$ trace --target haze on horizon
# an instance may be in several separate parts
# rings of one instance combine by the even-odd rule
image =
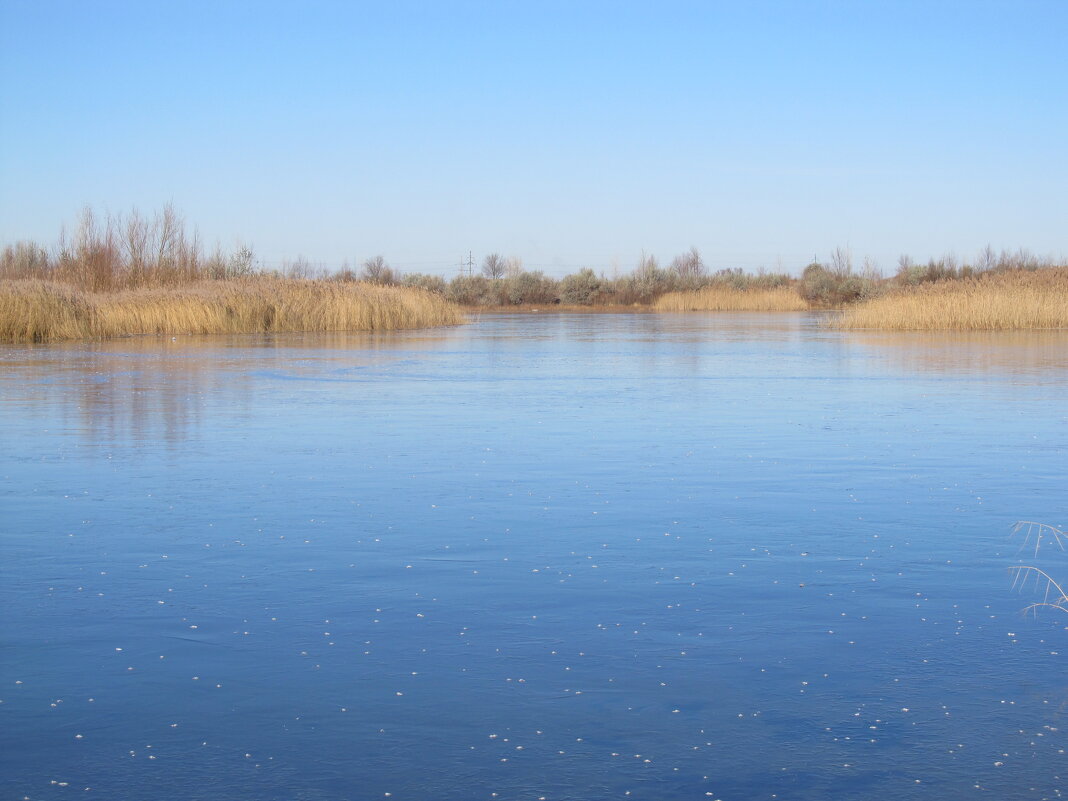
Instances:
[[[28,238],[50,245],[86,204],[100,212],[154,211],[171,202],[208,243],[251,245],[265,267],[301,256],[331,269],[381,253],[396,269],[452,276],[461,255],[497,252],[557,276],[585,266],[609,273],[631,271],[643,251],[665,260],[696,245],[709,266],[796,271],[841,246],[891,272],[900,253],[922,260],[950,251],[967,260],[984,246],[1068,256],[1068,54],[1063,45],[1068,5],[1062,2],[631,2],[390,2],[93,2],[0,0],[0,245]]]

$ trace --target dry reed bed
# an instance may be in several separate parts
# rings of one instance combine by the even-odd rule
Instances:
[[[708,286],[695,291],[677,292],[667,293],[658,299],[652,308],[657,311],[680,312],[689,311],[788,311],[807,310],[808,306],[795,289],[783,287],[764,289],[740,290],[728,287]]]
[[[1013,271],[988,274],[972,279],[938,282],[898,291],[860,304],[844,311],[829,321],[830,326],[843,329],[926,330],[950,330],[954,331],[1048,329],[1068,327],[1068,268],[1050,268],[1033,271]]]
[[[29,280],[0,281],[0,342],[45,342],[86,339],[99,339],[142,334],[224,334],[231,333],[389,330],[459,324],[464,318],[459,308],[437,295],[419,289],[317,281],[256,278],[235,280],[206,281],[177,288],[132,290],[111,294],[92,294],[53,282]]]

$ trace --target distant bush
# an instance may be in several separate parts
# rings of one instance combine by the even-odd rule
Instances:
[[[353,282],[361,280],[361,276],[346,265],[331,276],[332,280],[340,282]]]
[[[798,289],[803,299],[813,306],[834,307],[845,305],[876,296],[880,291],[880,282],[876,277],[858,275],[848,270],[831,270],[819,263],[812,263],[806,267],[802,274]]]
[[[492,281],[481,275],[473,275],[471,276],[458,276],[449,283],[446,292],[446,298],[461,305],[474,306],[490,306],[501,305],[501,288],[498,281]]]
[[[747,273],[740,268],[728,268],[719,270],[706,278],[701,282],[701,286],[708,286],[725,287],[742,291],[747,291],[757,289],[771,289],[790,286],[796,280],[784,273],[766,273],[762,271],[757,273]]]
[[[592,305],[596,299],[602,283],[591,268],[584,268],[577,273],[566,276],[560,283],[559,293],[561,303],[568,305]]]
[[[635,271],[614,281],[614,297],[617,303],[628,304],[649,304],[665,293],[678,289],[678,277],[676,273],[661,268],[655,257],[643,254]]]
[[[417,273],[405,275],[402,282],[403,286],[420,288],[438,294],[445,295],[448,288],[445,280],[441,276]]]
[[[505,288],[508,302],[513,305],[526,304],[552,304],[558,300],[558,282],[539,271],[523,272],[505,279]]]
[[[792,286],[797,280],[787,273],[769,273],[760,272],[750,277],[751,287],[762,289],[769,289]]]
[[[799,292],[803,299],[812,305],[831,305],[831,299],[834,293],[836,281],[832,273],[820,263],[814,262],[806,267],[802,274],[799,286]]]
[[[740,268],[728,268],[719,270],[712,274],[709,278],[707,285],[715,285],[719,287],[726,287],[731,289],[740,290],[748,289],[752,277]]]
[[[956,258],[952,254],[947,254],[936,260],[931,258],[926,265],[915,264],[908,256],[903,256],[899,259],[897,272],[893,279],[895,284],[899,286],[914,286],[924,283],[948,280],[955,280],[971,277],[982,270],[976,270],[967,265],[958,266]]]
[[[893,279],[893,284],[898,287],[918,286],[927,283],[968,279],[990,273],[999,273],[1017,271],[1032,271],[1061,266],[1058,261],[1050,257],[1040,257],[1023,248],[1012,251],[1003,250],[998,253],[988,246],[979,252],[971,263],[960,263],[954,254],[946,254],[936,259],[931,259],[925,264],[917,264],[907,255],[900,256],[897,272]]]

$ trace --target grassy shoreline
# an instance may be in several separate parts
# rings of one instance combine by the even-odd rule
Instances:
[[[994,252],[989,246],[968,263],[948,255],[921,265],[902,255],[895,275],[886,279],[869,259],[857,273],[848,250],[836,249],[827,263],[812,261],[799,276],[731,268],[709,271],[696,247],[674,258],[667,267],[644,252],[633,272],[610,277],[586,267],[559,279],[522,268],[521,260],[487,254],[480,275],[468,271],[452,278],[393,270],[381,255],[366,260],[359,273],[346,266],[332,272],[299,258],[268,271],[249,247],[205,252],[195,231],[188,232],[182,217],[169,206],[150,217],[137,212],[99,217],[86,208],[71,236],[63,235],[52,249],[27,240],[0,248],[0,342],[33,342],[105,338],[137,334],[362,331],[459,324],[467,313],[625,313],[715,311],[790,312],[816,310],[829,311],[828,327],[848,329],[919,330],[1006,330],[1068,328],[1068,265],[1051,257],[1037,257],[1025,250]]]
[[[75,340],[93,340],[145,334],[172,335],[273,332],[372,331],[433,327],[463,323],[464,312],[440,296],[415,288],[374,286],[366,284],[257,277],[206,281],[175,287],[129,290],[111,293],[91,293],[55,282],[36,280],[0,280],[0,341],[11,343],[41,343]]]
[[[829,327],[840,329],[980,331],[1068,329],[1068,268],[1049,268],[1029,271],[1021,270],[985,274],[970,278],[942,281],[897,290],[845,309],[828,321]]]
[[[233,333],[378,331],[455,325],[481,313],[544,314],[683,313],[697,311],[797,312],[816,309],[793,287],[738,289],[711,285],[694,291],[666,293],[654,303],[614,304],[567,304],[557,303],[461,306],[434,292],[415,287],[376,285],[362,282],[258,276],[204,280],[173,286],[93,292],[55,281],[28,279],[0,279],[0,343],[33,343],[103,339],[139,335],[177,335]],[[883,294],[831,312],[824,325],[840,330],[943,331],[990,331],[1068,329],[1068,267],[997,272],[887,289]]]

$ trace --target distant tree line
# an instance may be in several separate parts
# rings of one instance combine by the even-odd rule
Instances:
[[[697,247],[676,256],[664,267],[654,255],[642,254],[632,272],[610,278],[587,267],[558,279],[523,267],[521,260],[491,253],[482,259],[480,274],[462,274],[452,278],[420,273],[405,273],[392,267],[381,254],[364,260],[358,271],[346,266],[336,271],[326,271],[301,258],[286,262],[280,269],[264,269],[248,245],[225,252],[218,247],[206,252],[195,230],[189,233],[182,217],[169,205],[150,217],[136,212],[101,218],[86,208],[71,234],[63,233],[57,245],[49,249],[33,242],[19,242],[0,249],[0,279],[34,278],[58,281],[96,292],[183,284],[202,280],[239,278],[258,275],[418,287],[466,306],[563,305],[648,305],[667,293],[718,286],[746,292],[792,286],[811,307],[837,307],[874,297],[892,289],[930,282],[965,279],[985,273],[1057,266],[1057,262],[1022,250],[996,252],[988,246],[968,263],[948,254],[921,265],[902,255],[894,275],[886,279],[872,260],[865,258],[857,267],[849,250],[836,247],[826,262],[815,261],[804,268],[800,278],[781,272],[746,272],[737,268],[709,271]]]
[[[667,292],[696,289],[715,284],[726,284],[738,289],[767,288],[788,285],[796,280],[784,273],[746,273],[739,269],[728,269],[708,272],[697,248],[692,249],[674,258],[668,267],[663,268],[654,256],[643,255],[633,273],[611,278],[588,267],[560,278],[548,277],[543,271],[526,271],[518,259],[507,259],[494,252],[484,258],[479,275],[459,275],[450,280],[441,276],[420,273],[402,274],[389,268],[381,257],[366,260],[360,273],[348,272],[336,275],[341,280],[361,280],[384,284],[390,283],[418,287],[441,294],[455,302],[471,306],[546,305],[642,305],[651,303]]]
[[[813,307],[839,307],[870,299],[895,289],[940,281],[966,280],[983,274],[1064,266],[1052,258],[1038,256],[1025,249],[996,252],[988,245],[970,262],[963,262],[953,254],[946,254],[937,259],[931,259],[925,264],[918,264],[908,255],[899,256],[896,273],[887,279],[874,263],[866,257],[858,270],[848,249],[836,248],[827,263],[815,261],[804,268],[798,284],[798,292]]]

